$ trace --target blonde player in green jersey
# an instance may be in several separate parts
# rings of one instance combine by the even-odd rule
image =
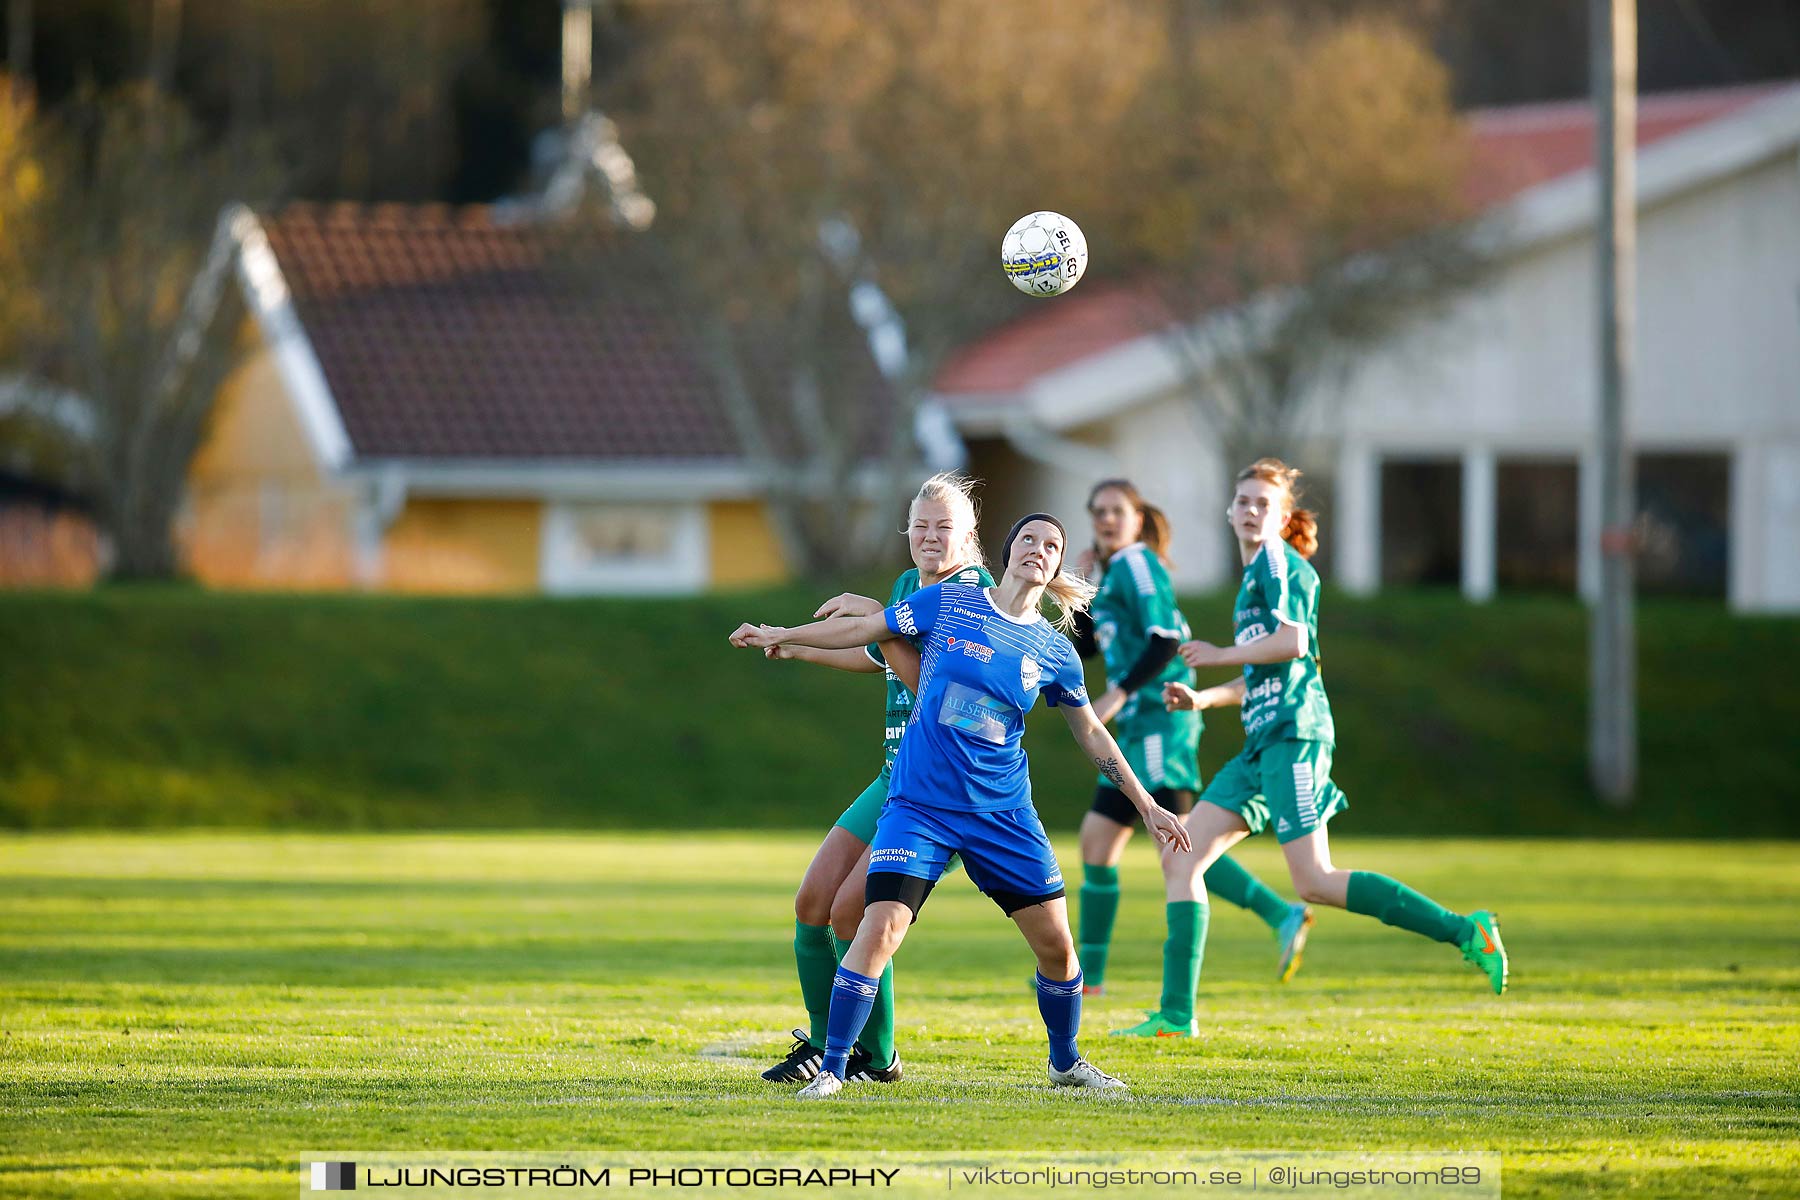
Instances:
[[[1317,524],[1312,513],[1296,506],[1298,471],[1267,457],[1240,471],[1228,515],[1245,565],[1234,614],[1234,644],[1228,648],[1193,640],[1181,646],[1182,660],[1195,668],[1238,667],[1242,673],[1229,683],[1198,691],[1178,681],[1165,685],[1165,703],[1174,710],[1241,705],[1246,748],[1215,775],[1187,820],[1192,849],[1169,852],[1179,868],[1168,872],[1171,894],[1203,899],[1202,873],[1224,852],[1247,835],[1273,829],[1300,897],[1311,903],[1343,908],[1457,947],[1465,959],[1484,973],[1496,994],[1506,990],[1508,964],[1495,917],[1489,911],[1456,914],[1404,884],[1377,873],[1340,869],[1331,862],[1326,824],[1348,801],[1329,777],[1336,733],[1319,669],[1318,629],[1319,577],[1307,560],[1317,548]]]
[[[1100,574],[1100,588],[1086,620],[1078,620],[1075,644],[1084,657],[1101,654],[1109,686],[1094,702],[1096,717],[1115,723],[1117,740],[1135,774],[1163,808],[1180,815],[1190,811],[1201,783],[1196,757],[1203,722],[1197,710],[1167,711],[1162,700],[1165,682],[1193,683],[1193,672],[1176,658],[1178,646],[1189,638],[1188,623],[1178,607],[1166,562],[1171,533],[1168,518],[1126,479],[1107,479],[1092,487],[1087,503],[1095,541],[1083,564]],[[1102,777],[1079,830],[1084,876],[1079,895],[1080,952],[1089,994],[1102,990],[1119,896],[1118,862],[1140,820],[1123,794]],[[1280,946],[1278,978],[1285,981],[1297,970],[1311,918],[1306,905],[1288,903],[1229,857],[1222,857],[1206,872],[1206,891],[1257,913],[1274,932]],[[1166,913],[1164,1022],[1151,1032],[1174,1037],[1194,1032],[1192,1013],[1181,1006],[1192,993],[1199,957],[1199,901],[1170,901]]]
[[[904,638],[853,650],[822,650],[794,645],[771,646],[764,652],[768,658],[807,661],[851,672],[885,674],[887,694],[882,770],[838,819],[814,855],[796,895],[795,959],[811,1028],[793,1030],[794,1044],[783,1061],[761,1073],[770,1082],[805,1082],[817,1075],[823,1052],[832,985],[839,959],[861,923],[870,843],[884,803],[898,747],[914,703],[920,663],[918,650]],[[925,481],[910,504],[906,533],[914,567],[896,578],[886,606],[897,604],[925,586],[948,581],[992,587],[993,581],[982,562],[971,479],[942,472]],[[902,1071],[895,1046],[892,968],[882,973],[874,1008],[849,1065],[850,1077],[875,1082],[897,1082]],[[815,618],[879,614],[885,606],[874,599],[845,593],[825,603]]]

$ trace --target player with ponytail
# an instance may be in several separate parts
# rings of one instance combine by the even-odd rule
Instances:
[[[960,853],[968,876],[1019,928],[1037,960],[1036,991],[1049,1045],[1049,1080],[1059,1087],[1120,1091],[1125,1085],[1082,1058],[1077,1045],[1082,1005],[1082,970],[1068,923],[1062,873],[1032,801],[1029,767],[1022,744],[1026,714],[1041,700],[1061,710],[1080,749],[1129,800],[1156,841],[1186,850],[1186,828],[1146,792],[1089,704],[1080,658],[1066,636],[1039,612],[1046,595],[1059,608],[1056,625],[1066,627],[1095,594],[1093,584],[1063,570],[1067,531],[1053,516],[1033,512],[1014,524],[1001,548],[1002,581],[991,589],[948,581],[922,590],[876,615],[827,619],[792,629],[745,624],[731,634],[732,644],[745,647],[804,645],[827,649],[917,637],[922,643],[918,696],[894,765],[890,791],[871,844],[863,919],[833,981],[823,1064],[799,1096],[813,1100],[839,1094],[880,977],[952,856]]]
[[[1329,777],[1336,733],[1319,668],[1318,634],[1319,576],[1308,560],[1318,547],[1317,517],[1297,504],[1299,471],[1266,457],[1239,472],[1227,518],[1237,537],[1244,569],[1234,613],[1234,645],[1222,646],[1190,640],[1179,650],[1184,661],[1195,668],[1236,667],[1240,673],[1230,682],[1198,691],[1177,681],[1165,685],[1165,701],[1171,710],[1241,705],[1246,747],[1214,776],[1187,820],[1192,850],[1168,852],[1180,868],[1168,871],[1169,897],[1199,900],[1205,922],[1203,872],[1246,835],[1273,828],[1300,897],[1309,903],[1343,908],[1457,947],[1465,960],[1484,972],[1496,994],[1505,991],[1508,965],[1495,917],[1487,910],[1458,915],[1402,883],[1380,874],[1336,868],[1330,858],[1326,824],[1348,801]]]
[[[1188,623],[1178,607],[1166,561],[1171,533],[1169,519],[1126,479],[1105,479],[1091,488],[1088,503],[1095,545],[1087,557],[1103,572],[1100,589],[1073,641],[1084,656],[1103,655],[1109,687],[1093,702],[1097,718],[1114,723],[1116,737],[1135,773],[1163,807],[1179,815],[1190,811],[1201,783],[1196,758],[1203,723],[1198,710],[1167,711],[1162,700],[1165,682],[1193,683],[1193,671],[1177,658],[1178,646],[1189,637]],[[1122,794],[1102,777],[1079,830],[1083,869],[1078,923],[1083,971],[1091,993],[1104,983],[1113,924],[1120,897],[1118,865],[1138,818]],[[1164,949],[1164,1002],[1157,1015],[1129,1032],[1143,1036],[1191,1036],[1196,1030],[1189,1002],[1201,949],[1194,901],[1168,904]],[[1255,912],[1273,929],[1280,948],[1278,978],[1285,981],[1297,970],[1311,919],[1307,905],[1288,903],[1229,857],[1222,857],[1207,871],[1206,891]]]
[[[796,659],[851,672],[886,675],[884,758],[880,773],[836,820],[808,867],[795,897],[795,961],[810,1028],[792,1030],[794,1042],[783,1060],[761,1073],[767,1081],[805,1083],[816,1076],[823,1057],[832,982],[839,962],[861,920],[869,846],[886,797],[893,764],[914,701],[919,669],[918,649],[904,639],[832,651],[794,645],[770,646],[764,652],[771,659]],[[894,580],[888,603],[899,603],[923,587],[947,581],[979,586],[993,583],[982,560],[972,479],[942,472],[924,481],[911,502],[905,532],[914,566]],[[851,1078],[882,1083],[898,1082],[902,1070],[896,1046],[892,971],[881,972],[869,1019],[847,1068]],[[827,601],[814,616],[878,614],[884,606],[874,599],[846,593]]]

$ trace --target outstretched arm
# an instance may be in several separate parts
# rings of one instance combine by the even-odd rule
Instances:
[[[916,694],[919,689],[919,680],[921,665],[921,654],[910,641],[903,637],[884,642],[881,652],[888,665],[908,689]]]
[[[812,663],[851,673],[881,673],[882,667],[871,659],[863,649],[843,649],[823,650],[808,646],[794,645],[779,645],[765,648],[765,656],[772,660],[792,660]]]
[[[797,644],[825,650],[857,648],[873,641],[889,641],[902,636],[889,629],[880,612],[865,616],[839,616],[792,628],[744,624],[731,634],[729,639],[734,646],[760,648]]]
[[[1136,778],[1114,739],[1088,705],[1059,705],[1078,743],[1104,776],[1112,782],[1138,810],[1147,829],[1158,842],[1171,844],[1181,851],[1189,851],[1191,844],[1187,828],[1175,815],[1159,806]]]
[[[1191,641],[1180,645],[1180,655],[1189,667],[1264,665],[1289,661],[1303,657],[1308,651],[1308,635],[1304,627],[1283,620],[1275,631],[1245,643],[1229,646],[1220,646],[1201,641]]]
[[[881,663],[871,658],[865,649],[824,649],[796,644],[786,644],[764,647],[765,656],[772,660],[789,659],[817,664],[852,673],[880,673],[883,669]],[[880,602],[872,598],[853,593],[843,593],[823,603],[814,614],[815,620],[837,616],[863,616],[880,613],[883,607]]]
[[[1165,683],[1163,696],[1165,707],[1168,711],[1199,710],[1218,707],[1242,706],[1245,692],[1244,680],[1241,675],[1227,683],[1197,690],[1179,682]]]

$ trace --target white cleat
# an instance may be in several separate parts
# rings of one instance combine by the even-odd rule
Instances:
[[[801,1100],[815,1100],[835,1097],[844,1089],[844,1081],[834,1074],[827,1071],[822,1071],[795,1094],[795,1098]]]
[[[1079,1058],[1067,1071],[1059,1071],[1052,1064],[1049,1068],[1049,1078],[1054,1086],[1107,1090],[1130,1090],[1123,1081],[1102,1071],[1083,1058]]]

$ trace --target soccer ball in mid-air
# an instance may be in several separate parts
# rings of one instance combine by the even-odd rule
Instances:
[[[1060,295],[1073,287],[1082,277],[1088,263],[1088,247],[1083,233],[1072,220],[1055,212],[1037,211],[1020,218],[1007,232],[1003,240],[1002,253],[1004,271],[1015,287],[1029,295],[1043,297]]]

